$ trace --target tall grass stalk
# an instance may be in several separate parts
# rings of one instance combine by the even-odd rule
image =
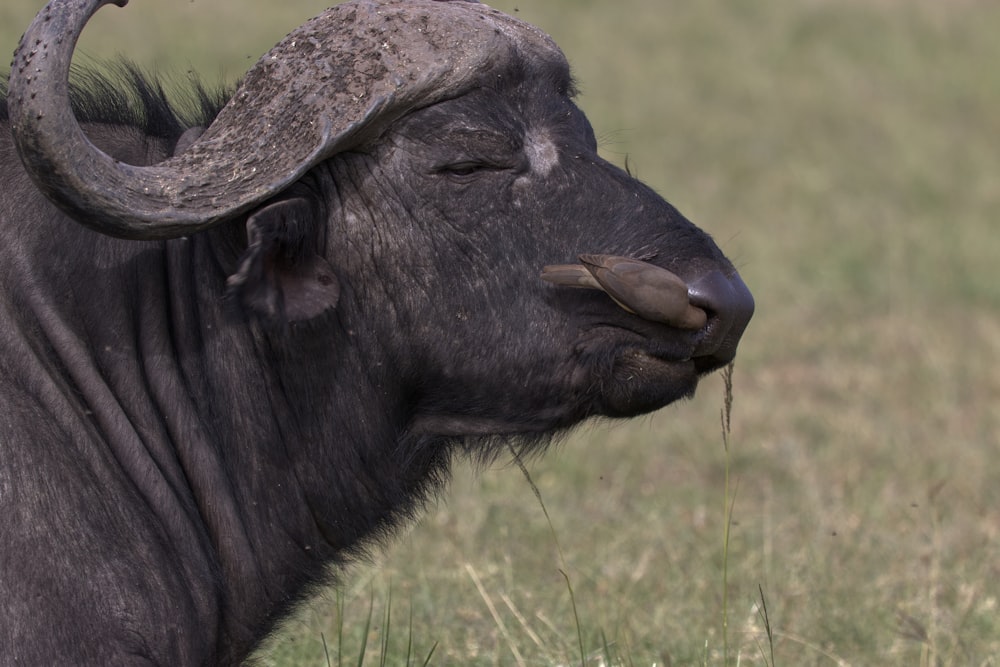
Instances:
[[[724,451],[724,523],[722,573],[722,636],[724,665],[729,665],[729,651],[728,630],[729,620],[728,589],[728,573],[729,551],[732,521],[736,490],[731,488],[731,456],[730,447],[732,406],[733,402],[733,380],[734,362],[730,362],[722,372],[724,387],[724,401],[721,413],[721,426]]]
[[[758,584],[758,588],[760,596],[760,605],[758,608],[758,614],[764,626],[768,644],[769,661],[758,639],[757,642],[758,648],[765,664],[771,667],[775,667],[774,652],[774,638],[764,593],[762,585]]]
[[[337,638],[337,667],[342,667],[343,640],[345,613],[345,603],[343,591],[338,588],[336,599],[336,624],[338,637]]]
[[[332,667],[332,664],[328,646],[325,635],[324,633],[320,633],[320,636],[325,658],[327,667]]]
[[[361,645],[358,656],[357,667],[363,667],[366,653],[368,637],[370,631],[373,614],[375,597],[374,588],[372,588],[370,596],[370,601],[367,615],[362,634]]]
[[[392,593],[392,586],[390,581],[387,595],[385,611],[382,630],[382,637],[380,659],[380,667],[386,667],[389,644],[391,617]]]
[[[571,581],[567,573],[566,561],[553,524],[539,490],[518,453],[512,446],[508,445],[513,458],[533,492],[542,510],[547,522],[548,527],[560,561],[560,567],[559,571],[565,581],[569,595],[576,628],[581,667],[586,664],[586,654],[580,620]]]
[[[412,601],[411,601],[409,610],[408,629],[408,638],[406,650],[406,663],[407,667],[410,667],[413,647],[413,610]]]

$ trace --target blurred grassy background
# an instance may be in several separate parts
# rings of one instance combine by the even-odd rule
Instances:
[[[768,3],[662,0],[499,0],[493,5],[543,27],[564,47],[582,84],[581,104],[593,120],[607,158],[630,167],[718,239],[754,291],[759,307],[737,360],[731,453],[737,487],[729,561],[729,663],[770,664],[757,586],[764,592],[777,665],[995,665],[1000,663],[1000,314],[1000,207],[1000,5],[978,0],[777,0]],[[695,400],[622,425],[590,425],[530,467],[553,520],[577,602],[584,648],[598,665],[605,641],[631,665],[722,665],[723,452],[719,423],[723,384],[711,377]],[[577,632],[559,557],[541,508],[515,466],[474,473],[461,464],[447,497],[368,565],[353,568],[342,591],[344,660],[356,663],[371,597],[375,598],[367,658],[374,665],[387,639],[388,664],[400,664],[412,632],[414,656],[424,657],[436,643],[432,664],[517,664],[578,664]],[[326,4],[309,0],[278,3],[195,0],[104,9],[85,33],[81,48],[98,57],[121,53],[164,71],[199,71],[210,81],[237,76],[282,35]],[[324,637],[336,665],[339,632],[337,599],[332,592],[308,607],[259,656],[263,665],[325,665]],[[9,0],[0,8],[0,47],[7,53],[40,3]],[[391,629],[382,627],[387,600],[392,604]]]

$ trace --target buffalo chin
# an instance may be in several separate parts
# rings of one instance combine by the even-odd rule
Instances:
[[[599,399],[599,413],[609,417],[630,417],[652,412],[678,400],[693,397],[697,386],[699,375],[693,360],[670,360],[659,358],[641,350],[625,350],[616,358],[610,377],[605,379]]]

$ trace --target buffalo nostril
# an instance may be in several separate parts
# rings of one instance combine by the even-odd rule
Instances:
[[[727,275],[718,270],[713,270],[688,282],[688,293],[691,304],[705,310],[709,317],[706,336],[696,351],[696,357],[710,357],[720,365],[727,363],[735,357],[737,345],[753,314],[755,307],[753,296],[737,272]]]
[[[748,322],[754,311],[754,303],[752,295],[738,274],[734,272],[729,276],[717,270],[713,270],[688,282],[688,295],[691,303],[711,313],[720,313],[724,312],[732,315],[734,320],[740,320]]]

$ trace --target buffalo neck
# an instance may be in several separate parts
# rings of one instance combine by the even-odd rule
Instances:
[[[39,234],[65,233],[66,257],[46,255],[25,236],[11,255],[4,286],[24,303],[4,335],[38,341],[19,358],[2,360],[11,371],[34,380],[32,391],[64,432],[77,434],[71,445],[91,467],[86,504],[125,503],[120,532],[137,540],[162,539],[166,548],[146,554],[149,570],[167,569],[183,581],[199,618],[217,619],[202,629],[239,656],[270,628],[271,621],[325,578],[330,566],[356,553],[358,543],[381,535],[420,498],[426,472],[444,469],[444,453],[402,453],[400,438],[406,417],[388,367],[373,373],[372,347],[364,356],[337,312],[281,330],[250,322],[225,305],[225,282],[233,260],[234,229],[223,229],[167,242],[137,243],[104,238],[55,215]]]

